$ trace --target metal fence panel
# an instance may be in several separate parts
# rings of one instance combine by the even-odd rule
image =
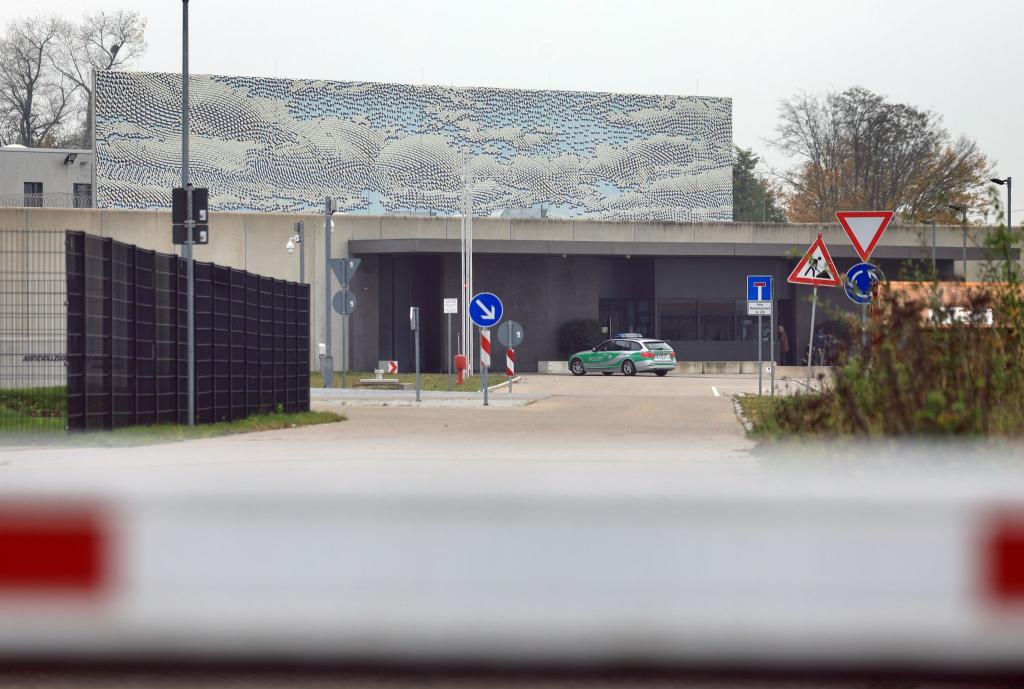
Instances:
[[[156,423],[184,423],[187,419],[187,351],[186,268],[184,259],[69,230],[66,243],[67,312],[66,319],[68,429],[83,430]],[[309,410],[308,369],[309,287],[208,263],[195,262],[196,423],[236,420],[250,414],[277,410],[300,411]]]

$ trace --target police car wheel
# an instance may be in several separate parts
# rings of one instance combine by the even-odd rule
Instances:
[[[655,374],[660,377],[665,377],[663,376],[667,375],[668,371],[660,370],[662,371],[655,371]]]
[[[570,369],[573,375],[580,376],[585,375],[586,372],[581,360],[577,358],[572,360],[570,364]]]
[[[634,362],[627,360],[623,362],[621,369],[624,375],[628,376],[632,376],[636,374],[636,368]]]

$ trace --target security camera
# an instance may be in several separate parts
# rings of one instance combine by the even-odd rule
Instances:
[[[293,238],[289,238],[286,244],[286,249],[288,252],[290,254],[294,253],[295,247],[295,243]]]

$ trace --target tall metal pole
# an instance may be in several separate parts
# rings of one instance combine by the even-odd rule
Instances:
[[[348,315],[343,312],[340,316],[341,357],[342,383],[342,389],[347,388],[347,329]],[[343,266],[341,288],[342,292],[346,294],[349,290],[348,273],[348,268],[347,263]]]
[[[770,379],[771,391],[771,395],[775,396],[775,369],[777,365],[777,361],[775,351],[775,320],[774,315],[775,311],[774,284],[774,277],[769,277],[769,283],[771,299],[770,326],[770,348],[771,374]]]
[[[467,319],[469,318],[468,302],[475,295],[474,286],[474,230],[473,226],[474,210],[474,201],[472,187],[472,156],[467,158],[467,199],[468,203],[467,224],[467,273],[468,279],[466,313]],[[469,347],[467,353],[467,359],[469,370],[473,368],[474,347]],[[473,326],[470,322],[470,331]]]
[[[762,347],[763,335],[762,316],[758,315],[757,320],[758,360],[758,396],[762,395],[763,367]]]
[[[965,283],[967,280],[967,236],[966,213],[966,207],[964,207],[962,211],[962,237],[963,241],[962,256],[963,275]]]
[[[321,361],[321,371],[324,387],[329,388],[333,387],[333,366],[331,328],[331,270],[330,266],[332,237],[331,217],[332,211],[332,200],[328,196],[325,200],[324,223],[324,238],[325,236],[323,277],[324,287],[323,301],[324,319],[324,335],[325,353]]]
[[[415,360],[415,385],[416,391],[415,402],[421,402],[421,384],[420,361],[420,336],[419,319],[417,314],[417,326],[414,332]]]
[[[195,425],[195,343],[194,320],[194,275],[193,242],[194,224],[193,219],[193,200],[189,169],[189,63],[188,22],[188,0],[182,0],[182,120],[182,171],[182,185],[186,190],[186,219],[185,223],[186,241],[182,248],[187,266],[187,392],[188,399],[187,414],[187,422],[190,427]]]
[[[450,392],[452,388],[452,357],[451,346],[452,342],[451,313],[446,313],[447,327],[446,349],[447,365],[447,387]]]
[[[489,406],[488,393],[488,370],[489,366],[484,365],[482,355],[481,357],[480,366],[481,378],[481,382],[483,394],[483,406]],[[485,335],[490,342],[490,329],[480,328],[481,343]]]
[[[305,245],[304,232],[304,221],[299,221],[294,224],[299,238],[300,260],[299,282],[305,285],[305,253],[304,249]]]
[[[932,254],[931,258],[932,262],[933,275],[937,278],[937,264],[936,260],[937,248],[937,241],[936,220],[931,218],[930,222],[932,226]]]
[[[464,160],[463,173],[466,184],[463,193],[463,203],[460,240],[460,327],[461,337],[458,351],[466,357],[467,365],[469,361],[468,352],[470,339],[467,332],[468,314],[468,297],[467,293],[468,285],[467,262],[467,221],[466,217],[468,213],[468,156]]]
[[[809,393],[810,391],[811,370],[813,362],[813,352],[814,328],[817,290],[817,286],[815,286],[812,295],[812,305],[810,325],[810,330],[808,350],[808,358],[806,378],[806,388]]]

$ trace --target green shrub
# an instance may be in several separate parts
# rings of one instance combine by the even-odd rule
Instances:
[[[594,347],[605,339],[599,323],[593,319],[577,318],[566,322],[560,327],[558,337],[559,350],[563,356],[567,357],[574,353]]]
[[[850,350],[844,353],[830,383],[822,393],[780,399],[762,409],[756,430],[768,435],[803,435],[817,433],[876,437],[910,435],[1024,435],[1024,290],[1019,265],[1010,252],[1020,239],[1018,232],[1002,227],[985,241],[989,252],[987,281],[967,295],[966,310],[976,316],[966,318],[943,305],[941,282],[923,282],[916,294],[895,294],[881,301],[877,315],[868,323],[869,346],[863,349],[855,337]],[[996,325],[988,325],[979,316],[991,308]],[[924,316],[929,308],[935,317],[930,323]]]

